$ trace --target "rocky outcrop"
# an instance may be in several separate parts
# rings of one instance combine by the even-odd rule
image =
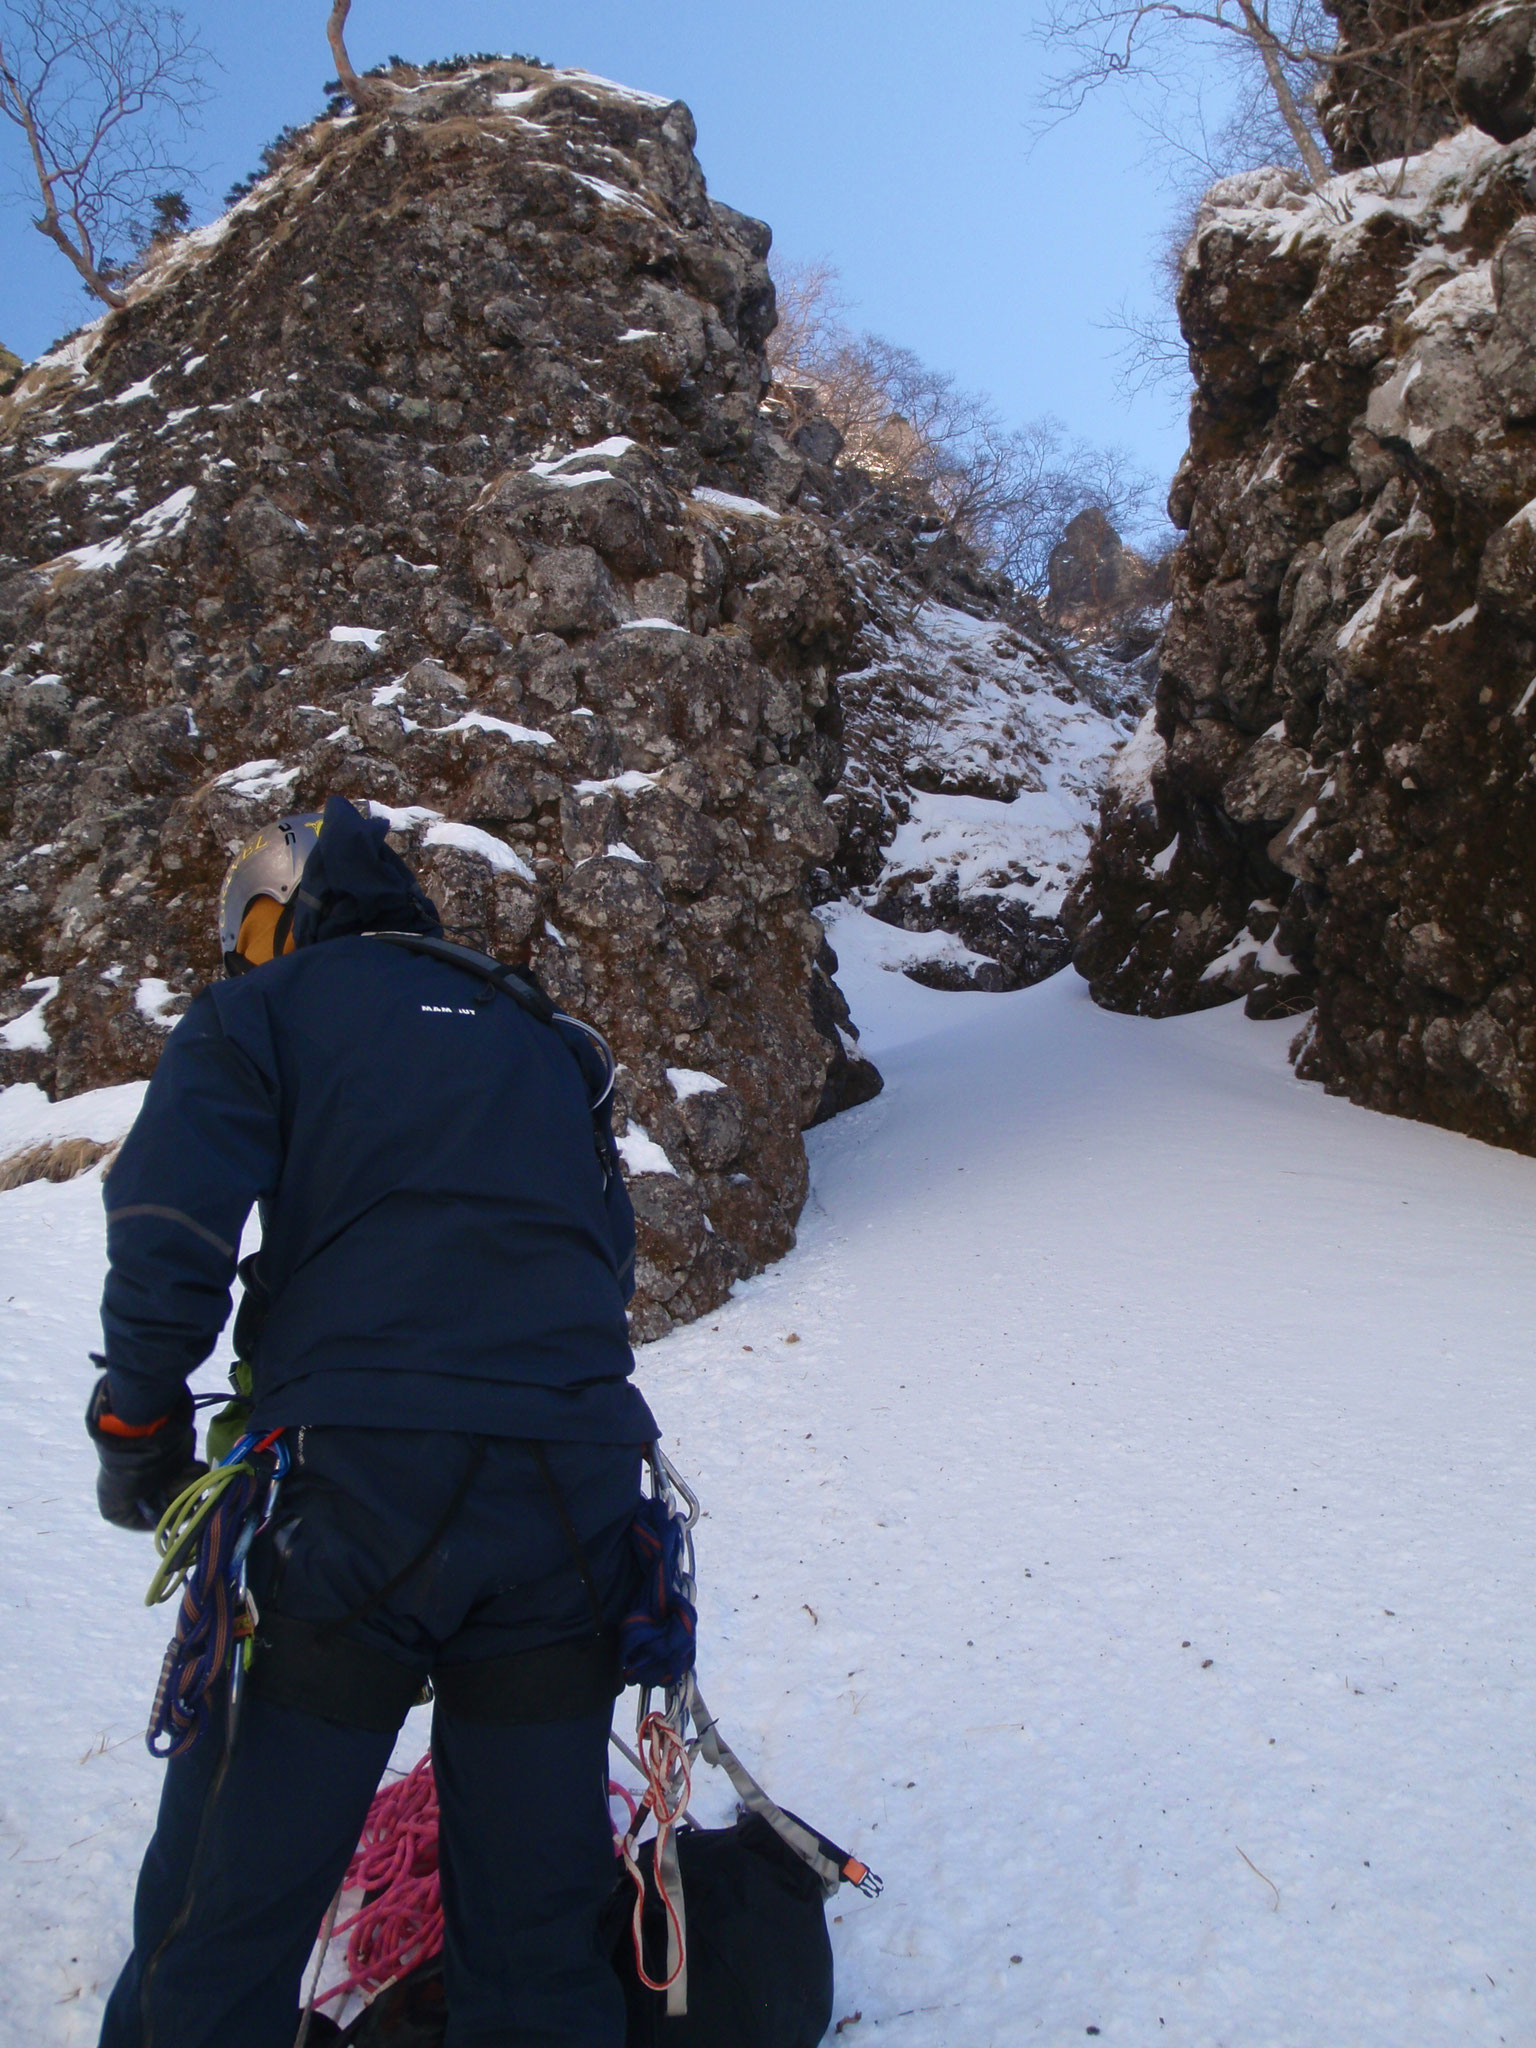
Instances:
[[[68,1092],[145,1073],[191,991],[217,970],[214,897],[229,852],[265,819],[340,792],[386,817],[455,931],[532,964],[558,999],[608,1032],[621,1060],[619,1119],[641,1230],[638,1336],[719,1302],[733,1280],[786,1250],[806,1188],[802,1126],[879,1083],[857,1055],[805,880],[835,858],[839,828],[823,803],[841,768],[836,687],[867,612],[857,569],[825,518],[797,504],[825,449],[792,448],[760,412],[773,307],[766,228],[709,198],[686,108],[586,77],[504,62],[447,76],[402,74],[384,112],[320,122],[295,138],[277,169],[215,226],[155,250],[127,305],[29,369],[0,409],[0,969],[0,1073]]]
[[[1246,994],[1252,1014],[1316,1011],[1298,1046],[1298,1070],[1362,1102],[1536,1150],[1536,736],[1536,138],[1508,144],[1466,129],[1403,166],[1338,177],[1316,195],[1282,172],[1229,179],[1209,193],[1184,261],[1179,308],[1198,376],[1189,453],[1173,488],[1173,513],[1184,530],[1155,710],[1107,798],[1088,877],[1069,908],[1077,962],[1101,1002],[1158,1016]]]
[[[1048,559],[1048,585],[1045,614],[1052,627],[1089,640],[1121,637],[1136,615],[1166,602],[1167,576],[1164,562],[1150,562],[1135,549],[1127,548],[1103,509],[1090,505],[1071,519]]]
[[[1509,0],[1500,0],[1481,12],[1462,35],[1456,55],[1453,89],[1456,107],[1469,120],[1502,142],[1515,142],[1536,128],[1536,6],[1511,4]]]

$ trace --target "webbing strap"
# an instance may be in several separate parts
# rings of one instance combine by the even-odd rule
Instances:
[[[669,2018],[686,2016],[688,2009],[686,1920],[685,1893],[679,1864],[677,1830],[668,1830],[655,1863],[656,1878],[674,1905],[675,1916],[666,1914],[667,1938],[666,1974],[670,1981],[666,1994],[666,2013]]]
[[[689,1712],[697,1734],[700,1752],[708,1763],[724,1769],[744,1806],[764,1819],[792,1851],[820,1878],[824,1897],[830,1899],[839,1891],[843,1875],[840,1865],[824,1853],[819,1837],[776,1805],[720,1735],[718,1728],[691,1675],[687,1682]]]

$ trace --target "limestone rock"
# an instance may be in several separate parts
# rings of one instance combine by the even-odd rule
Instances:
[[[1209,193],[1183,261],[1179,306],[1197,375],[1190,444],[1171,502],[1186,535],[1174,558],[1172,612],[1137,787],[1111,786],[1085,880],[1066,907],[1077,961],[1101,1003],[1160,1016],[1243,995],[1253,1015],[1316,1012],[1296,1045],[1298,1071],[1368,1104],[1536,1151],[1536,999],[1527,976],[1536,914],[1536,803],[1532,719],[1536,682],[1536,228],[1529,217],[1536,135],[1508,142],[1465,128],[1409,161],[1390,193],[1375,170],[1337,177],[1317,196],[1283,173],[1244,173]],[[1523,7],[1486,14],[1474,37],[1530,15]],[[1493,77],[1471,43],[1465,76]]]
[[[264,820],[339,792],[384,817],[457,933],[534,966],[559,1001],[606,1032],[623,1064],[617,1096],[642,1236],[635,1334],[648,1337],[718,1304],[735,1280],[787,1250],[807,1185],[802,1127],[880,1085],[858,1050],[806,886],[837,850],[838,687],[866,615],[862,570],[824,518],[796,504],[809,454],[775,441],[760,412],[773,307],[766,228],[708,197],[685,107],[509,60],[422,75],[382,113],[316,123],[223,222],[158,250],[127,304],[25,371],[0,411],[0,1017],[38,1011],[52,1043],[0,1054],[0,1073],[67,1092],[148,1073],[185,999],[217,969],[214,898],[229,853]],[[717,1085],[679,1099],[667,1071],[702,1072]]]

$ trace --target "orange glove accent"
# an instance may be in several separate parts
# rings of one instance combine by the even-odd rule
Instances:
[[[104,1408],[94,1419],[97,1429],[103,1434],[128,1439],[141,1439],[157,1433],[169,1419],[169,1413],[147,1424],[135,1425],[123,1421]]]

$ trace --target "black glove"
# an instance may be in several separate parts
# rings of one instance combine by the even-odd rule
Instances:
[[[197,1461],[193,1402],[185,1387],[170,1413],[148,1428],[137,1427],[131,1435],[111,1414],[107,1377],[104,1373],[94,1388],[85,1416],[87,1430],[97,1450],[101,1468],[97,1480],[98,1507],[104,1519],[115,1526],[136,1530],[153,1530],[171,1501],[208,1468]]]

